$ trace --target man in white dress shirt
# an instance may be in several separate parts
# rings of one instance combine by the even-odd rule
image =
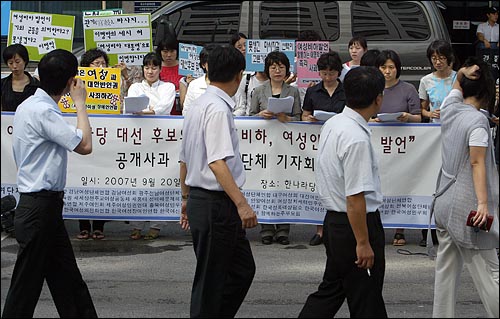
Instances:
[[[488,19],[487,21],[478,25],[477,32],[476,34],[479,42],[479,48],[482,49],[486,48],[487,49],[498,49],[499,35],[499,26],[497,22],[498,18],[498,9],[495,7],[489,7],[486,12]]]
[[[375,68],[361,66],[348,71],[344,80],[344,87],[347,105],[342,112],[327,121],[321,130],[317,160],[316,179],[321,203],[327,210],[323,225],[323,240],[326,249],[327,259],[323,280],[317,291],[309,296],[299,316],[303,318],[333,318],[346,298],[353,318],[385,318],[387,314],[382,293],[385,270],[385,234],[378,209],[381,205],[383,200],[376,156],[371,143],[371,131],[368,125],[369,118],[378,113],[382,104],[385,81],[381,72]]]
[[[73,151],[84,156],[92,152],[92,132],[86,108],[86,92],[85,85],[81,79],[77,79],[78,65],[76,57],[70,52],[59,48],[50,52],[42,58],[38,66],[41,85],[34,94],[20,104],[14,117],[12,140],[14,158],[18,169],[17,184],[20,195],[19,203],[15,212],[15,231],[19,249],[17,258],[2,314],[2,318],[32,318],[45,280],[48,286],[58,313],[61,318],[97,318],[97,313],[87,286],[80,273],[62,216],[64,204],[63,200],[66,183],[68,153]],[[67,123],[56,103],[65,93],[70,93],[76,108],[76,127]]]
[[[235,101],[230,97],[235,94],[239,86],[245,66],[245,59],[237,49],[231,46],[216,46],[210,54],[208,61],[210,66],[208,74],[210,84],[204,94],[193,102],[191,110],[186,114],[183,125],[183,137],[180,155],[180,172],[182,196],[182,208],[180,222],[183,229],[190,227],[197,263],[191,296],[190,317],[234,317],[250,288],[255,272],[255,264],[249,242],[244,229],[257,226],[257,218],[255,212],[249,205],[241,190],[245,182],[245,173],[239,151],[239,139],[233,116]]]

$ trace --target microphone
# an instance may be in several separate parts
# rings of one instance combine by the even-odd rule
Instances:
[[[9,195],[5,196],[0,199],[1,213],[2,214],[3,214],[16,208],[17,203],[16,198],[12,195]]]

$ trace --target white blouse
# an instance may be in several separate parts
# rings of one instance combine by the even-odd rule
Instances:
[[[154,110],[155,114],[160,115],[169,115],[173,106],[175,99],[176,93],[174,84],[169,82],[164,82],[159,80],[151,85],[148,84],[146,80],[139,83],[135,83],[131,85],[128,91],[128,97],[134,97],[141,96],[145,95],[149,97],[149,108],[143,111]]]

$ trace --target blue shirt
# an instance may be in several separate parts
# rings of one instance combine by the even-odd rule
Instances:
[[[238,187],[242,187],[246,179],[243,165],[239,151],[239,139],[232,112],[235,105],[234,100],[222,90],[210,84],[204,94],[194,101],[190,110],[186,113],[183,124],[183,136],[180,157],[180,161],[186,163],[187,168],[186,185],[216,191],[224,191],[208,165],[218,160],[225,160],[234,180]]]
[[[13,154],[18,170],[17,181],[19,193],[34,192],[42,190],[63,191],[66,185],[67,165],[67,151],[72,151],[78,146],[82,139],[82,131],[70,125],[65,121],[57,104],[45,91],[39,88],[34,95],[28,98],[18,107],[14,117],[13,128]]]

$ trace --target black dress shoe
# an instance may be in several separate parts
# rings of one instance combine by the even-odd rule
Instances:
[[[282,245],[289,245],[290,242],[289,241],[288,237],[285,236],[281,236],[277,238],[277,242],[281,244]]]
[[[266,237],[262,237],[261,242],[262,240],[262,244],[267,245],[269,245],[273,243],[273,237],[271,236],[264,236]]]
[[[315,234],[310,241],[309,245],[314,246],[319,245],[323,243],[322,237],[318,234]]]

